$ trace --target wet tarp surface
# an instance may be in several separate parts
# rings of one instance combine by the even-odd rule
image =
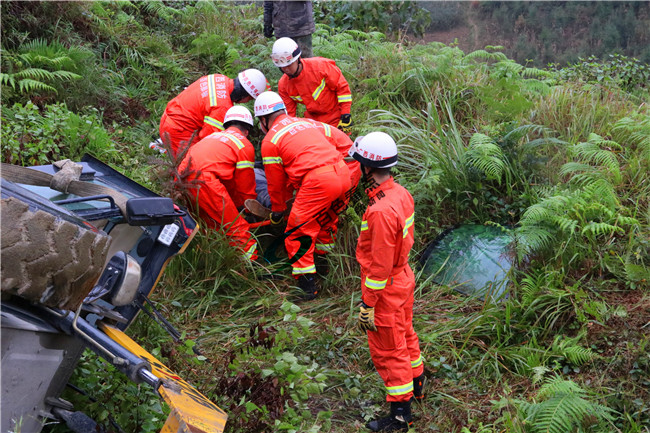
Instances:
[[[491,226],[475,225],[462,225],[443,234],[429,245],[422,256],[421,261],[425,274],[434,275],[434,281],[442,285],[448,285],[463,293],[468,295],[484,297],[488,295],[494,299],[502,298],[505,293],[512,264],[510,249],[513,239],[510,231]]]

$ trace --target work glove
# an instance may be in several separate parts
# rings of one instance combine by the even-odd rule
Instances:
[[[272,25],[265,24],[263,32],[265,37],[267,38],[271,38],[273,35],[273,29]]]
[[[370,307],[362,302],[358,318],[358,324],[359,328],[363,331],[376,331],[375,320],[374,307]]]
[[[337,126],[338,128],[347,134],[349,134],[352,132],[351,128],[353,124],[351,117],[351,114],[343,114],[340,116],[340,120]]]
[[[284,212],[272,212],[270,216],[270,220],[272,225],[277,225],[281,223],[283,221],[284,217]]]

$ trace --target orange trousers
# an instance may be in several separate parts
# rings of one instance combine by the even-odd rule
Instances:
[[[304,176],[302,184],[298,191],[288,219],[286,230],[285,246],[289,257],[292,262],[293,275],[315,273],[314,252],[327,253],[333,246],[338,218],[338,214],[346,205],[346,193],[350,188],[350,174],[345,162],[341,161],[333,165],[316,168]]]
[[[230,245],[243,251],[245,257],[251,260],[257,259],[257,243],[252,237],[249,230],[250,225],[239,213],[224,185],[218,179],[214,179],[201,184],[195,191],[196,203],[194,203],[194,207],[198,206],[199,215],[208,228],[217,229],[221,228],[228,236]]]
[[[384,382],[387,394],[386,401],[391,402],[401,402],[410,400],[413,394],[413,379],[421,375],[424,370],[424,366],[420,350],[418,337],[413,328],[413,308],[415,283],[413,273],[410,267],[406,266],[403,270],[391,276],[379,300],[375,306],[375,323],[378,331],[367,331],[370,353],[374,366]]]
[[[199,131],[189,130],[180,126],[164,113],[161,119],[159,131],[163,143],[170,144],[172,152],[172,156],[175,157],[188,146],[189,141],[194,133],[197,132],[191,144],[196,144],[199,140]]]

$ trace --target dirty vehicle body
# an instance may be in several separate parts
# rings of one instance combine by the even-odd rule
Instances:
[[[148,297],[172,256],[183,252],[199,227],[185,211],[86,154],[82,160],[82,170],[76,186],[91,184],[110,192],[103,195],[95,195],[63,193],[10,174],[14,167],[2,166],[2,262],[1,357],[2,381],[1,431],[39,432],[48,420],[64,421],[72,431],[94,431],[93,421],[60,397],[84,349],[88,347],[135,382],[150,384],[170,407],[171,412],[162,432],[222,432],[228,416],[189,384],[181,379],[126,335],[124,331],[148,302]],[[47,178],[60,170],[53,165],[32,167],[30,173]]]

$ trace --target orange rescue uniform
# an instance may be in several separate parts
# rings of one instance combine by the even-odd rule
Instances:
[[[249,223],[239,213],[238,208],[242,208],[246,199],[255,199],[254,148],[248,139],[235,127],[230,127],[225,131],[211,134],[190,148],[177,169],[182,174],[187,170],[193,171],[185,180],[193,185],[189,189],[195,198],[194,206],[198,208],[199,214],[209,228],[222,227],[231,240],[230,244],[243,250],[246,257],[252,260],[257,258],[257,244],[249,232]]]
[[[369,205],[363,217],[356,253],[356,257],[361,267],[361,279],[362,299],[365,304],[375,308],[375,324],[378,331],[367,331],[368,341],[372,360],[385,385],[389,402],[401,402],[410,400],[413,394],[413,378],[420,376],[424,368],[419,345],[419,341],[412,324],[415,282],[414,275],[408,263],[408,257],[414,241],[414,202],[409,192],[391,178],[368,192]]]
[[[227,110],[233,106],[230,95],[234,88],[234,80],[219,74],[211,74],[200,78],[185,89],[177,96],[168,103],[160,123],[160,136],[164,142],[170,141],[173,156],[177,155],[186,146],[192,135],[198,130],[198,135],[190,145],[194,144],[212,133],[224,130],[223,121]]]
[[[314,252],[325,253],[333,247],[333,235],[338,219],[338,214],[345,206],[345,196],[350,187],[350,178],[349,171],[340,154],[313,124],[305,120],[283,114],[277,117],[262,142],[261,151],[268,183],[268,189],[274,213],[286,211],[286,202],[297,189],[297,193],[287,222],[285,244],[289,257],[292,261],[293,275],[315,273]]]
[[[346,133],[328,124],[310,119],[305,119],[317,126],[326,137],[329,142],[339,151],[343,158],[349,157],[349,150],[352,146],[353,142]],[[345,162],[350,172],[351,188],[350,192],[348,194],[348,198],[356,188],[361,178],[361,172],[360,163],[352,158],[347,158],[350,160]]]
[[[304,117],[320,121],[337,127],[341,115],[350,114],[352,99],[350,88],[340,69],[336,65],[334,60],[319,57],[300,59],[303,69],[297,77],[291,78],[284,73],[278,84],[278,92],[285,104],[289,116],[295,116],[298,103],[305,105],[306,109]]]

